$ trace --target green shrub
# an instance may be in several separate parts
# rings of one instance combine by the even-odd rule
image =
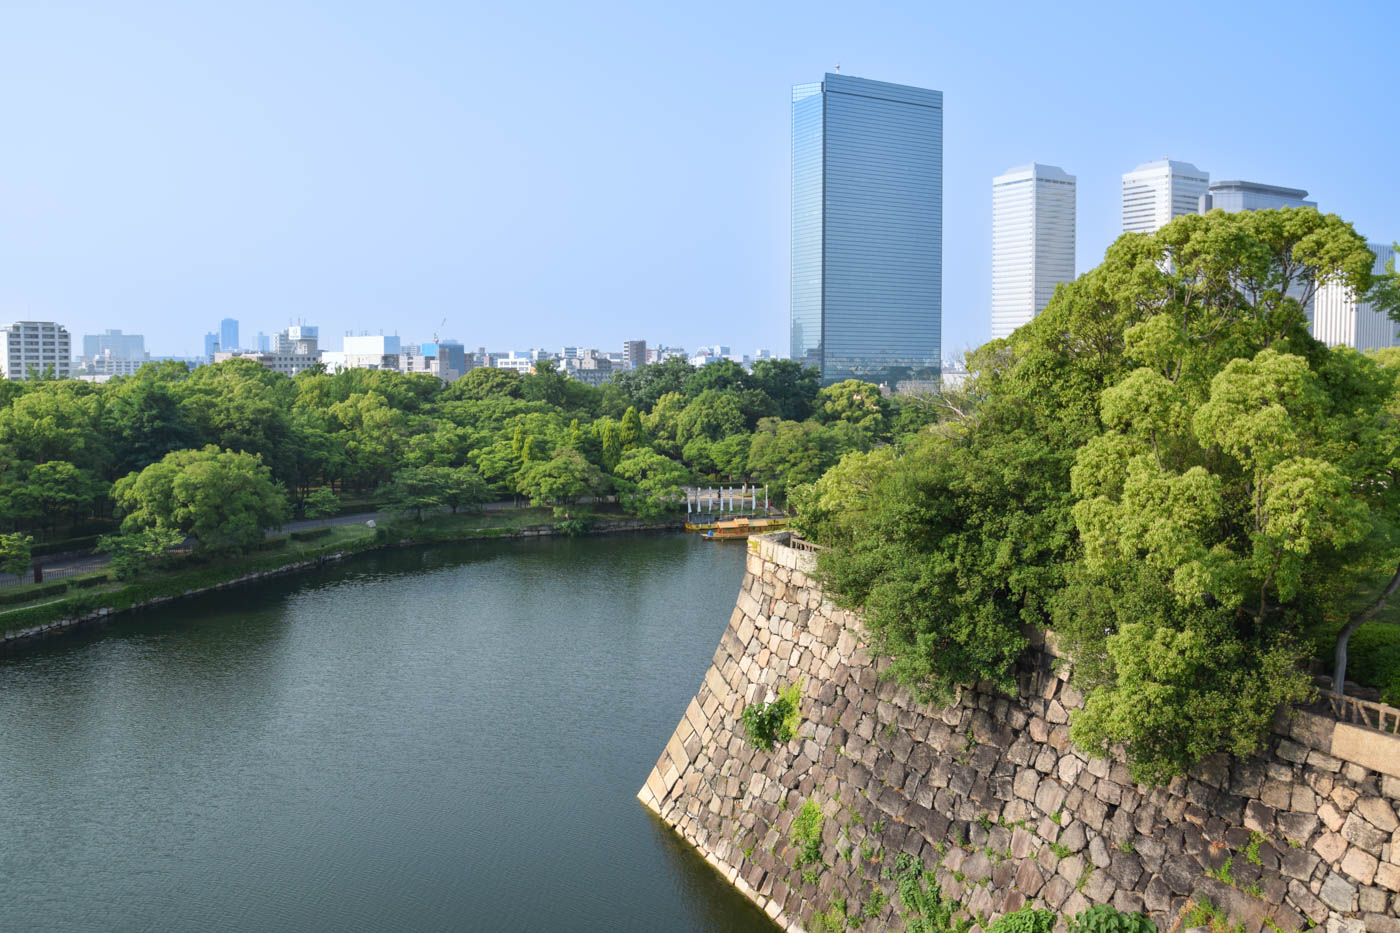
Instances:
[[[741,717],[748,745],[761,750],[771,752],[776,743],[786,743],[795,735],[800,722],[800,702],[803,685],[800,681],[780,690],[778,698],[770,702],[750,705],[742,711]]]
[[[298,541],[306,541],[313,540],[327,536],[331,534],[333,529],[329,526],[290,532],[290,539]]]
[[[285,548],[290,540],[289,536],[274,536],[266,539],[254,550],[263,551],[267,551]]]
[[[100,535],[88,535],[34,545],[31,550],[32,555],[36,557],[72,551],[89,550],[95,546]]]
[[[1012,913],[1005,915],[993,922],[988,929],[988,933],[1052,933],[1057,918],[1053,911],[1033,909],[1028,905]]]
[[[1140,913],[1123,913],[1108,904],[1100,904],[1083,911],[1070,922],[1070,933],[1157,933],[1157,927],[1149,918]]]
[[[0,605],[13,605],[33,601],[67,591],[69,584],[65,581],[56,581],[37,585],[25,584],[0,590]]]
[[[102,585],[112,581],[112,575],[104,573],[99,575],[74,579],[68,582],[70,587],[76,589],[86,589]]]
[[[822,832],[824,821],[820,808],[814,801],[809,799],[804,803],[795,816],[791,828],[791,839],[797,850],[794,867],[800,868],[806,865],[820,863],[821,855]]]

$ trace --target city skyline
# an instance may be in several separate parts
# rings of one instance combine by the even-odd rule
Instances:
[[[0,86],[28,89],[10,97],[14,142],[0,158],[0,318],[66,321],[74,334],[117,328],[146,334],[152,355],[198,354],[200,335],[222,317],[239,318],[250,333],[314,319],[331,335],[395,325],[401,334],[451,333],[471,345],[532,346],[584,334],[609,346],[642,334],[690,346],[718,339],[746,347],[788,345],[789,86],[842,64],[842,73],[945,91],[943,353],[947,356],[989,338],[991,212],[984,185],[1004,167],[1034,160],[1071,167],[1078,178],[1077,274],[1097,263],[1120,228],[1121,174],[1163,155],[1192,161],[1220,176],[1294,184],[1378,243],[1398,237],[1400,178],[1374,170],[1375,153],[1394,150],[1400,129],[1378,115],[1375,87],[1388,86],[1386,34],[1355,13],[1315,17],[1290,95],[1277,95],[1277,50],[1297,43],[1296,29],[1273,7],[1183,8],[1233,39],[1228,56],[1208,42],[1185,47],[1141,10],[1115,11],[1116,27],[1138,40],[1104,47],[1091,27],[1094,12],[1035,22],[1002,9],[937,11],[901,5],[809,16],[720,5],[698,26],[679,11],[585,13],[563,5],[502,12],[414,3],[410,16],[355,8],[331,15],[293,4],[278,8],[277,29],[267,29],[271,8],[182,12],[133,3],[119,23],[80,7],[13,10],[0,37]],[[1300,112],[1325,112],[1347,135],[1293,132],[1286,147],[1241,126],[1295,126]],[[1177,98],[1233,106],[1193,108],[1189,118],[1143,102],[1155,75],[1168,75]],[[743,41],[732,42],[732,23],[743,15]]]

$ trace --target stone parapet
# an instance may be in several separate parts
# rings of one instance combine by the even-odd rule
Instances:
[[[1391,771],[1394,736],[1303,710],[1280,716],[1266,751],[1246,760],[1212,757],[1189,775],[1157,788],[1134,784],[1123,761],[1090,758],[1069,743],[1069,717],[1083,702],[1054,653],[1054,638],[1038,638],[1017,671],[1020,689],[1014,698],[979,684],[946,708],[931,707],[885,676],[889,662],[870,656],[858,616],[832,605],[813,578],[816,557],[783,534],[751,539],[746,574],[712,664],[638,796],[782,927],[797,932],[842,900],[850,913],[868,911],[875,928],[902,929],[892,868],[901,854],[913,859],[981,925],[1028,902],[1070,916],[1098,902],[1149,913],[1163,931],[1171,928],[1190,898],[1209,898],[1249,932],[1322,926],[1332,933],[1400,933],[1400,775]],[[792,683],[802,683],[801,725],[794,739],[768,753],[746,745],[740,713]],[[792,821],[807,800],[824,814],[820,866],[797,867]]]

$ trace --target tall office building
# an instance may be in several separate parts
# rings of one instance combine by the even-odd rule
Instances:
[[[1142,164],[1122,177],[1122,224],[1124,232],[1153,233],[1176,217],[1198,212],[1202,196],[1208,192],[1209,173],[1202,171],[1190,163],[1166,160]]]
[[[1329,282],[1319,287],[1314,297],[1311,310],[1312,336],[1330,346],[1347,346],[1360,350],[1376,349],[1400,346],[1397,330],[1400,326],[1371,303],[1357,300],[1357,296],[1349,289],[1337,282]],[[1397,257],[1392,245],[1380,243],[1366,244],[1376,256],[1373,273],[1382,275],[1388,262]]]
[[[647,360],[647,345],[645,340],[629,340],[623,342],[623,359],[624,367],[628,369],[635,369],[646,364]]]
[[[1075,273],[1076,178],[1055,166],[1033,163],[1011,169],[993,179],[991,337],[1003,338],[1044,310],[1058,283],[1072,281]]]
[[[207,363],[212,364],[216,353],[221,351],[220,334],[211,332],[204,335],[204,356]]]
[[[220,321],[219,342],[222,351],[230,351],[242,348],[239,342],[239,323],[236,319],[226,318]]]
[[[40,321],[20,321],[0,327],[0,378],[11,380],[26,380],[33,374],[50,375],[56,378],[69,378],[71,374],[71,338],[66,328],[54,322]]]
[[[790,358],[819,367],[824,385],[850,378],[894,384],[906,380],[937,381],[941,360],[942,92],[828,73],[821,82],[794,86],[792,97],[791,279],[790,316]]]
[[[1199,209],[1202,213],[1212,209],[1221,209],[1230,214],[1248,210],[1277,209],[1287,207],[1318,207],[1316,202],[1306,200],[1308,191],[1237,180],[1226,180],[1210,184],[1207,192],[1200,198]]]

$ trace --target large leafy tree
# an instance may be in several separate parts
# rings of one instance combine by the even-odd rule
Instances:
[[[820,387],[820,374],[818,369],[793,360],[759,360],[754,363],[746,385],[763,392],[777,404],[779,417],[785,420],[802,421],[810,416]]]
[[[1217,749],[1244,752],[1256,747],[1274,707],[1304,694],[1302,627],[1373,606],[1397,558],[1392,528],[1397,463],[1390,377],[1355,354],[1328,351],[1307,334],[1304,307],[1319,284],[1337,280],[1360,294],[1370,289],[1371,254],[1348,224],[1310,209],[1183,216],[1154,235],[1125,235],[1110,248],[1102,265],[1059,289],[1046,311],[1006,340],[992,342],[969,359],[974,391],[919,434],[892,465],[857,459],[798,498],[812,533],[838,546],[822,559],[822,571],[843,602],[865,607],[867,623],[904,680],[935,694],[982,677],[1008,685],[1026,625],[1053,626],[1072,650],[1077,681],[1089,699],[1073,727],[1077,742],[1099,750],[1121,741],[1141,778],[1163,780]],[[842,423],[867,417],[842,393],[831,400]]]
[[[122,532],[133,535],[148,529],[179,532],[195,537],[201,548],[217,551],[248,549],[262,541],[265,529],[280,527],[290,513],[285,492],[256,454],[223,450],[211,445],[202,449],[173,452],[140,471],[118,480],[113,489],[113,498],[123,516]]]
[[[645,518],[656,518],[676,509],[685,500],[681,486],[689,480],[689,475],[681,464],[650,449],[645,447],[632,449],[622,459],[614,472],[618,480],[619,499],[625,509]]]
[[[575,450],[566,448],[556,452],[550,459],[527,462],[517,477],[518,489],[536,505],[569,505],[587,497],[601,494],[606,485],[606,479],[598,469]]]

